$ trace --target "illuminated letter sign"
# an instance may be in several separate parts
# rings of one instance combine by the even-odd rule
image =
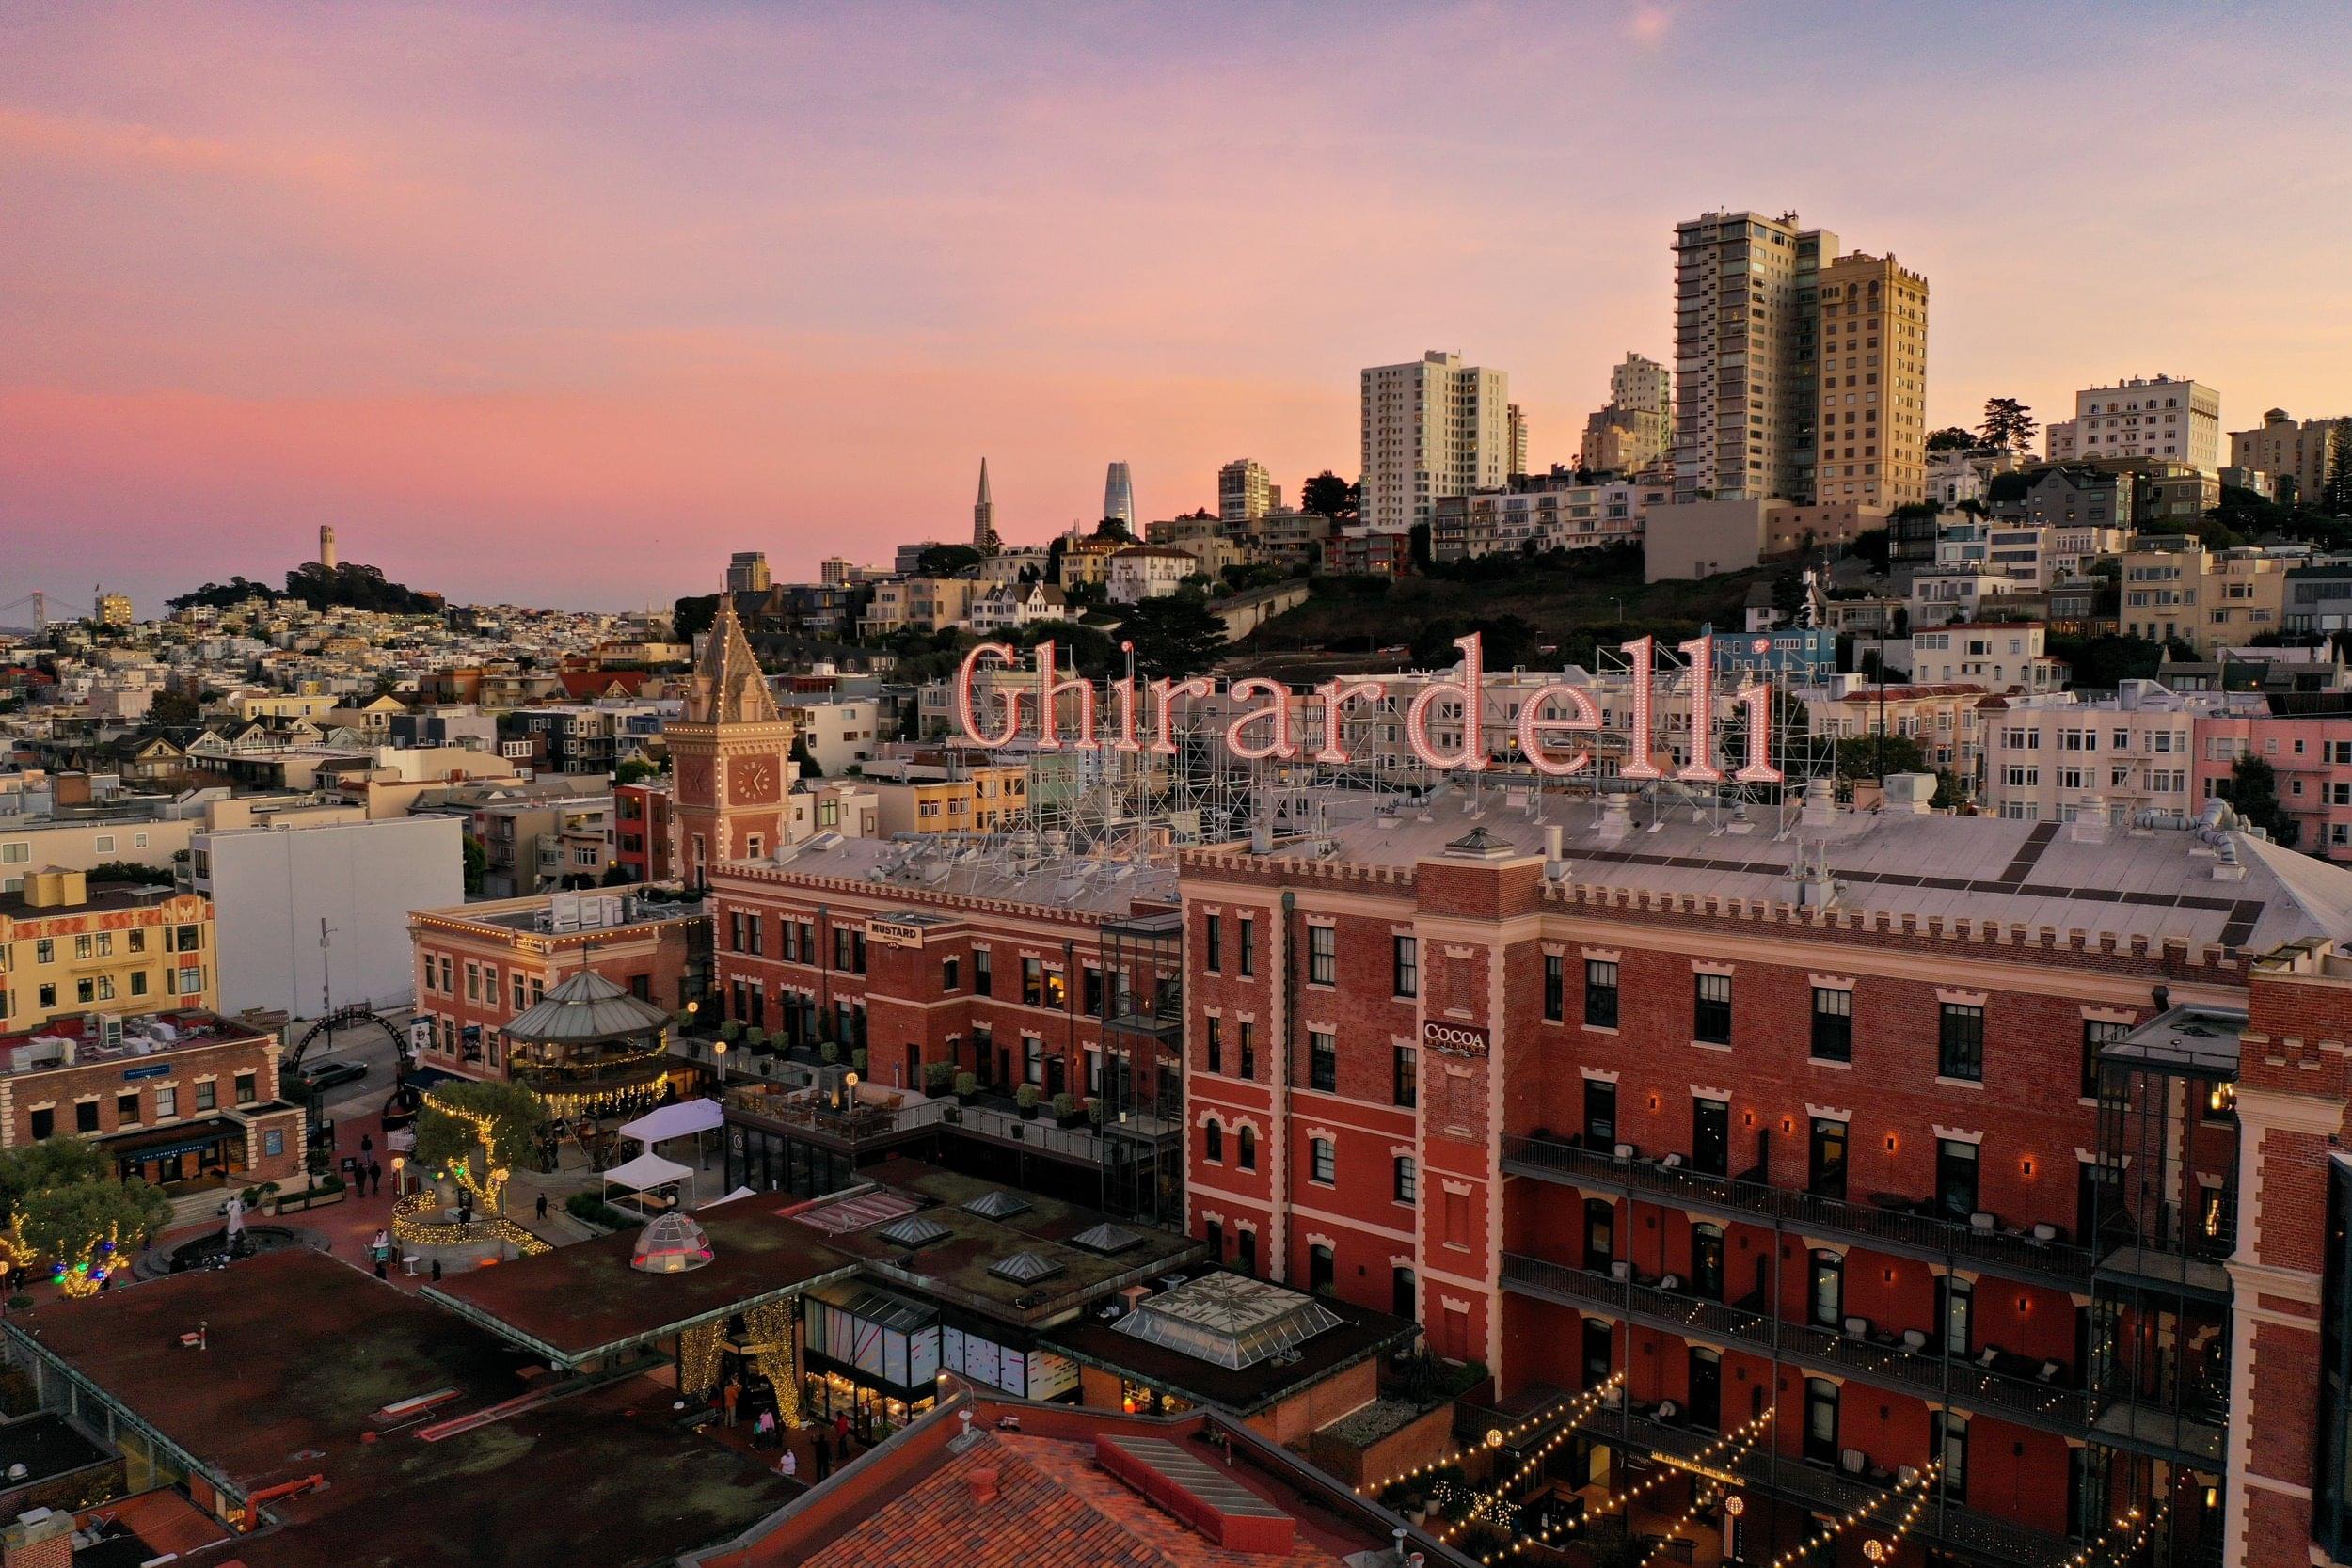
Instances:
[[[1422,1037],[1424,1046],[1444,1054],[1485,1057],[1489,1053],[1489,1032],[1483,1026],[1430,1019],[1423,1022]]]

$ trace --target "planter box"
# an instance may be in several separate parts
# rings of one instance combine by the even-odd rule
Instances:
[[[315,1189],[300,1194],[288,1196],[282,1195],[275,1200],[274,1212],[279,1215],[339,1203],[344,1200],[352,1189],[347,1185],[331,1191]]]

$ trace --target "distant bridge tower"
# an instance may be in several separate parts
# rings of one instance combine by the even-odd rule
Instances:
[[[322,525],[319,530],[318,563],[331,571],[337,566],[338,561],[334,529],[331,525]]]

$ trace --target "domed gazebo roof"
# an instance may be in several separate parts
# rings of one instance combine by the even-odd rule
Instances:
[[[661,1009],[632,995],[591,969],[582,969],[558,985],[541,1000],[511,1021],[503,1032],[510,1042],[527,1044],[586,1045],[643,1037],[661,1031],[670,1021]]]
[[[695,1220],[680,1211],[656,1216],[642,1231],[632,1250],[631,1267],[642,1272],[667,1274],[687,1272],[706,1265],[713,1259],[713,1250],[706,1233]]]

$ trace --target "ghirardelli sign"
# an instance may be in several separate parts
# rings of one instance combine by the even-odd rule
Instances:
[[[1423,1047],[1448,1055],[1485,1057],[1489,1053],[1490,1037],[1484,1026],[1428,1018],[1422,1024],[1422,1037]]]
[[[1019,653],[1010,643],[984,642],[969,651],[958,671],[953,692],[963,738],[980,747],[1005,747],[1027,737],[1040,749],[1175,755],[1178,704],[1216,694],[1216,685],[1205,677],[1115,680],[1100,686],[1059,670],[1055,644],[1045,641],[1030,652],[1037,690],[1003,689],[986,700],[995,710],[986,715],[974,680],[985,664],[1019,668]],[[1242,761],[1299,759],[1343,767],[1354,760],[1343,743],[1343,718],[1349,704],[1379,700],[1385,688],[1374,681],[1327,681],[1313,689],[1322,709],[1322,747],[1308,754],[1294,734],[1293,691],[1281,682],[1255,676],[1230,684],[1229,696],[1260,705],[1235,716],[1226,729],[1225,746]],[[1531,692],[1520,707],[1516,733],[1518,762],[1540,775],[1563,779],[1591,767],[1593,748],[1576,739],[1600,731],[1603,718],[1586,689],[1559,681]],[[1483,713],[1484,675],[1481,637],[1473,632],[1454,641],[1463,656],[1457,674],[1431,682],[1414,697],[1404,732],[1418,760],[1433,769],[1482,771],[1493,761],[1478,724],[1462,725],[1459,743],[1441,747],[1431,735],[1431,721],[1442,705],[1459,704],[1460,713]],[[1703,636],[1675,646],[1689,661],[1692,760],[1673,775],[1681,782],[1715,784],[1726,775],[1710,761],[1716,754],[1714,638]],[[1656,640],[1644,637],[1620,645],[1630,664],[1632,745],[1618,772],[1625,779],[1651,782],[1665,775],[1651,760],[1665,744],[1656,728]],[[1785,775],[1772,761],[1772,682],[1759,679],[1734,693],[1745,729],[1744,764],[1730,776],[1741,784],[1779,784]],[[1066,726],[1060,709],[1066,700],[1075,702],[1076,721]]]

